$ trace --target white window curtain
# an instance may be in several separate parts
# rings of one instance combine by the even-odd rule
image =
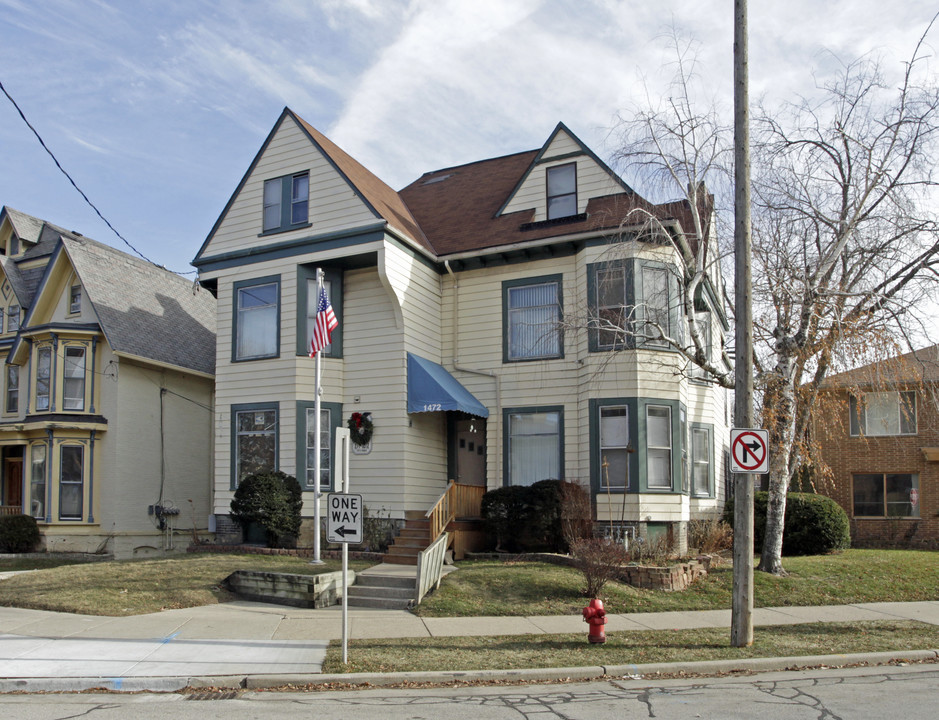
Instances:
[[[508,290],[509,359],[524,359],[554,357],[560,354],[558,286],[555,282],[511,288]]]
[[[696,495],[708,495],[710,491],[710,435],[706,428],[693,428],[692,433],[693,486]]]
[[[671,465],[671,408],[663,406],[647,406],[647,457],[648,487],[653,488],[671,488],[672,484]]]
[[[530,485],[541,480],[560,478],[560,412],[547,412],[545,413],[514,413],[509,416],[509,426],[510,480],[512,485]]]
[[[330,488],[330,421],[330,410],[321,408],[320,415],[321,420],[320,441],[320,482],[321,488]],[[315,408],[307,408],[306,413],[306,486],[311,488],[315,486]]]
[[[277,355],[277,334],[278,328],[277,305],[277,283],[246,287],[238,289],[237,338],[237,358],[242,359]]]
[[[600,485],[604,488],[618,488],[623,489],[628,486],[628,445],[629,441],[628,418],[628,408],[624,406],[607,406],[600,408],[600,464],[601,470]]]

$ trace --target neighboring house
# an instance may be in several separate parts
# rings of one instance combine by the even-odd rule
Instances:
[[[833,376],[824,381],[820,412],[812,427],[812,437],[820,449],[821,459],[830,471],[830,482],[817,482],[817,490],[830,496],[842,506],[850,518],[852,539],[863,544],[939,545],[939,395],[939,345],[930,347]]]
[[[5,359],[0,434],[2,513],[28,513],[37,519],[47,551],[109,552],[118,557],[133,557],[187,545],[194,530],[205,530],[210,510],[215,303],[211,294],[185,279],[152,264],[5,206],[0,212],[0,351]],[[185,540],[174,539],[174,530],[185,533]]]
[[[334,428],[346,425],[352,413],[370,413],[375,427],[371,445],[352,453],[351,491],[363,493],[369,510],[400,520],[409,512],[427,512],[453,478],[460,484],[493,488],[554,478],[582,481],[591,488],[597,520],[626,523],[646,535],[670,533],[681,545],[689,520],[713,515],[723,505],[727,404],[725,391],[693,377],[680,357],[652,339],[626,342],[612,328],[563,332],[563,322],[587,311],[617,326],[652,319],[671,332],[680,333],[674,250],[667,244],[622,242],[627,211],[640,206],[658,216],[677,237],[690,231],[684,203],[653,205],[641,199],[564,125],[558,125],[542,148],[428,173],[397,193],[310,125],[286,108],[254,159],[193,262],[219,302],[216,380],[215,512],[222,532],[235,486],[249,471],[276,468],[297,476],[305,490],[304,517],[312,516],[314,363],[308,356],[316,268],[322,267],[340,325],[323,360],[321,487],[328,488],[337,461],[329,449]],[[699,301],[716,348],[727,327],[717,290]]]

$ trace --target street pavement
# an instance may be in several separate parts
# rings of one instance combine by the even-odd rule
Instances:
[[[242,601],[126,617],[89,616],[15,608],[0,607],[0,692],[88,689],[173,691],[188,686],[254,687],[334,681],[352,682],[352,676],[327,676],[320,674],[329,641],[341,638],[341,608],[308,609]],[[351,639],[577,633],[588,629],[580,616],[422,618],[404,610],[349,608],[349,635]],[[753,618],[755,626],[826,622],[848,622],[909,619],[939,626],[939,601],[889,603],[867,603],[838,606],[755,608]],[[605,633],[731,626],[730,610],[609,614]],[[440,671],[441,678],[509,678],[592,677],[610,673],[610,667],[470,673]],[[432,673],[367,678],[374,685],[402,680],[431,679]],[[877,654],[876,662],[893,656],[911,659],[937,658],[937,651],[923,651],[915,656],[911,653]],[[756,668],[786,667],[793,659],[749,661]],[[630,675],[641,671],[636,665],[615,670]],[[728,660],[701,666],[727,670]]]

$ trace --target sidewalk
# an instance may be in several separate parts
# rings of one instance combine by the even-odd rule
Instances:
[[[0,693],[15,690],[75,690],[98,687],[120,690],[172,691],[187,686],[257,686],[287,683],[308,683],[327,679],[319,676],[329,640],[341,638],[341,607],[316,610],[249,602],[235,602],[128,617],[102,617],[0,607]],[[421,618],[403,610],[349,609],[350,639],[584,633],[587,627],[579,616]],[[939,625],[939,601],[900,603],[870,603],[840,606],[763,608],[754,610],[754,625],[770,625],[905,619]],[[710,627],[730,627],[730,610],[709,611],[609,614],[606,633]],[[598,675],[597,668],[584,668]],[[518,678],[518,672],[504,674]]]

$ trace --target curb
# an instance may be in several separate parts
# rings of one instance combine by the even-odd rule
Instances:
[[[939,660],[939,649],[902,651],[726,660],[534,669],[381,673],[307,674],[263,675],[233,675],[190,677],[73,678],[0,678],[0,693],[77,692],[99,689],[112,692],[177,692],[187,688],[200,689],[250,689],[335,685],[378,687],[412,683],[436,684],[570,680],[618,679],[649,682],[659,675],[712,675],[737,672],[795,671],[822,666],[832,668],[863,664],[876,666],[896,662],[918,662]]]

